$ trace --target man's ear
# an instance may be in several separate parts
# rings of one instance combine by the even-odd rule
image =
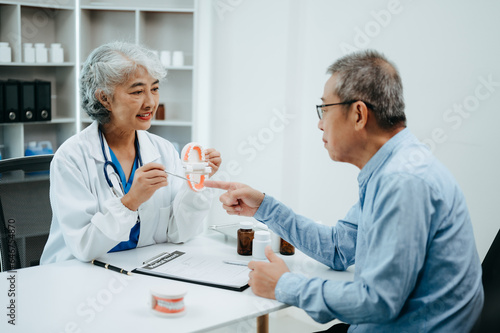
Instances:
[[[352,106],[354,106],[354,110],[355,129],[360,130],[366,127],[368,122],[369,112],[367,107],[365,103],[358,101]]]
[[[110,111],[111,111],[111,105],[109,101],[109,99],[106,95],[102,90],[99,90],[95,92],[95,95],[96,97],[103,106]]]

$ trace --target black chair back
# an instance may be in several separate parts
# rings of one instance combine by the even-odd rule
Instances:
[[[482,266],[483,275],[482,279],[485,297],[484,306],[481,315],[474,328],[471,332],[500,332],[500,230],[496,236],[483,261]]]
[[[49,172],[53,154],[0,160],[0,271],[13,270],[38,264],[44,246],[48,237],[52,215],[49,196]]]

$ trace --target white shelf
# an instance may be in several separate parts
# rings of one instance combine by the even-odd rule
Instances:
[[[116,5],[109,3],[100,3],[102,4],[88,5],[84,5],[80,6],[81,9],[90,10],[95,10],[118,11],[134,11],[157,12],[180,13],[194,13],[194,8],[168,8],[148,7],[143,5],[139,7],[131,6],[125,6],[117,8]]]
[[[196,19],[198,0],[149,0],[141,3],[134,0],[80,0],[77,8],[76,0],[54,1],[27,0],[19,1],[0,1],[0,41],[9,41],[11,45],[13,63],[0,63],[0,78],[26,80],[43,79],[51,82],[52,120],[48,121],[5,123],[0,122],[0,143],[8,153],[4,158],[23,156],[25,142],[32,141],[51,140],[54,150],[78,130],[92,122],[86,115],[78,116],[81,111],[78,102],[78,77],[81,66],[91,51],[100,45],[115,40],[121,40],[144,45],[153,50],[183,51],[185,57],[183,66],[166,66],[168,74],[160,89],[160,103],[165,105],[167,120],[153,120],[150,132],[157,134],[181,145],[192,141],[195,115],[194,87],[196,70],[195,65]],[[22,43],[33,43],[62,43],[65,63],[23,63]],[[37,28],[36,34],[26,30],[26,22],[42,12],[47,20],[43,26]]]
[[[16,62],[13,62],[9,63],[0,63],[0,66],[19,67],[74,67],[76,63],[72,62],[54,63],[32,63]]]
[[[46,8],[53,9],[74,10],[75,8],[74,4],[72,5],[60,5],[59,6],[58,1],[46,1],[49,3],[41,3],[40,0],[35,0],[29,1],[25,0],[27,1],[3,1],[0,3],[5,4],[11,4],[29,7]],[[66,2],[70,2],[71,1],[66,1]]]
[[[165,67],[165,69],[170,70],[193,70],[194,68],[194,66],[184,66],[180,67],[178,66],[176,67],[172,66],[169,66]]]
[[[192,122],[188,121],[167,120],[166,120],[153,120],[152,123],[153,126],[161,126],[188,127],[192,126]]]

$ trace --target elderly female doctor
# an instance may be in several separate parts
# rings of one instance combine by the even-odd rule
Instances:
[[[177,152],[169,141],[147,132],[157,109],[159,100],[159,81],[167,74],[152,51],[133,44],[114,42],[96,48],[84,63],[81,75],[81,92],[83,108],[95,121],[88,127],[65,142],[57,151],[51,164],[50,181],[50,194],[53,216],[50,234],[41,258],[43,264],[76,258],[86,262],[111,251],[118,251],[163,242],[183,242],[198,234],[201,230],[202,222],[210,207],[210,200],[197,198],[200,194],[190,190],[184,180],[168,176],[165,171],[183,175],[184,171]],[[214,174],[221,163],[220,153],[213,149],[207,149],[206,155]]]

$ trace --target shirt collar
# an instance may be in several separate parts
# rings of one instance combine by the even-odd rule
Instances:
[[[405,128],[390,139],[377,151],[361,170],[358,176],[358,182],[360,187],[364,186],[373,173],[392,153],[397,146],[402,142],[413,136],[409,130]]]
[[[92,124],[81,132],[81,135],[83,135],[86,142],[88,142],[89,147],[89,151],[92,157],[96,160],[104,163],[104,159],[100,141],[99,137],[98,126],[98,122],[94,121]],[[143,165],[154,161],[160,157],[160,154],[158,150],[152,142],[147,132],[140,130],[142,131],[137,131],[137,135],[139,143],[140,151]],[[104,140],[105,150],[108,154],[108,160],[110,160],[109,152],[109,148],[104,137]]]

